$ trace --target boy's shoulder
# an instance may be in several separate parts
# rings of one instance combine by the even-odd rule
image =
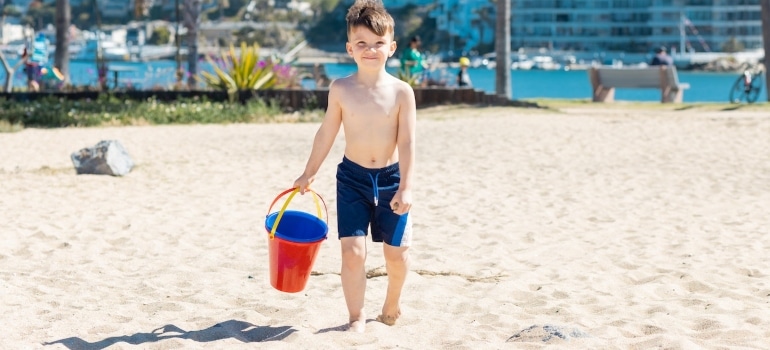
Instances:
[[[330,84],[330,89],[343,89],[358,88],[355,75],[350,75],[345,77],[336,79]],[[388,84],[392,84],[398,91],[409,92],[413,91],[412,87],[407,83],[403,81],[392,75],[388,75],[383,83]]]

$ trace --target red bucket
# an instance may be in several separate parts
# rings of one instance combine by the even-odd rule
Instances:
[[[293,293],[302,291],[307,283],[316,257],[322,242],[327,238],[328,224],[322,218],[319,198],[324,205],[324,209],[328,212],[324,201],[318,194],[311,190],[317,209],[317,216],[298,211],[286,210],[287,206],[298,190],[297,188],[287,190],[278,195],[270,206],[269,212],[277,201],[286,194],[291,193],[279,212],[268,214],[265,221],[265,227],[268,233],[270,272],[271,285],[276,289],[284,292]]]

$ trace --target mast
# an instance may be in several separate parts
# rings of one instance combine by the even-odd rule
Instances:
[[[684,11],[680,11],[679,32],[680,30],[680,55],[685,53],[686,52],[685,45],[686,38],[685,25],[686,18],[684,14]]]

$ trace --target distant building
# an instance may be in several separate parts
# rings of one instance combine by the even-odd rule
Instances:
[[[430,13],[430,17],[435,18],[437,30],[448,35],[448,42],[441,45],[447,45],[449,50],[454,52],[458,55],[476,49],[480,43],[494,43],[495,21],[495,5],[488,0],[445,0],[443,1],[435,1],[436,5],[435,9]]]
[[[511,35],[513,48],[525,47],[546,48],[561,50],[646,52],[655,47],[666,46],[674,50],[721,51],[722,45],[733,39],[743,44],[746,49],[762,49],[760,0],[512,0]]]

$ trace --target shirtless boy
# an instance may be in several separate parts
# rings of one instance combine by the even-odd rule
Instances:
[[[411,243],[412,225],[409,213],[412,203],[412,182],[415,159],[415,141],[416,109],[414,93],[410,86],[386,72],[385,65],[396,49],[394,38],[394,21],[379,0],[357,0],[350,8],[347,15],[347,52],[357,64],[357,73],[334,81],[330,86],[326,115],[315,136],[312,149],[304,171],[294,184],[303,194],[310,185],[331,148],[342,125],[346,141],[343,158],[337,169],[337,190],[338,232],[341,244],[341,276],[343,291],[349,314],[349,331],[364,332],[366,320],[364,305],[366,284],[365,263],[367,254],[366,237],[370,225],[373,242],[382,242],[388,280],[387,294],[377,321],[393,326],[400,315],[400,299],[408,268],[408,249]]]

